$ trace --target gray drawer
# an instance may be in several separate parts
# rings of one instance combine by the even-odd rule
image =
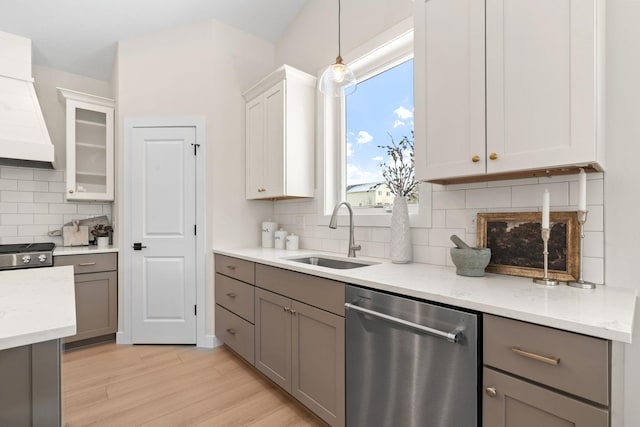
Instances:
[[[70,265],[74,266],[74,274],[91,273],[96,272],[113,271],[117,270],[117,253],[100,253],[98,254],[76,255],[66,255],[54,256],[53,261],[53,266],[65,266]]]
[[[248,321],[254,324],[254,286],[239,281],[221,274],[215,273],[215,302]]]
[[[254,366],[254,325],[216,304],[215,309],[215,335],[233,350]]]
[[[484,339],[484,364],[491,366],[604,405],[609,405],[608,385],[609,381],[609,344],[606,340],[505,318],[485,314],[483,323]]]
[[[254,264],[253,262],[243,260],[231,257],[215,254],[215,272],[228,276],[247,283],[254,284],[255,273]]]
[[[256,286],[260,287],[333,313],[334,313],[344,318],[345,287],[343,283],[331,280],[283,269],[267,266],[260,264],[256,264]]]

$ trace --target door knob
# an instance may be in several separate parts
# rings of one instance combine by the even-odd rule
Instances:
[[[134,243],[133,244],[133,250],[138,251],[144,248],[146,248],[146,246],[143,246],[142,243],[138,242]]]
[[[74,193],[74,190],[73,189],[69,189],[68,191],[70,194]]]
[[[490,397],[496,397],[497,395],[497,391],[495,387],[487,387],[485,390],[486,394]]]
[[[491,161],[492,160],[496,160],[498,157],[497,153],[490,153],[489,157]]]
[[[472,160],[472,162],[476,163],[480,161],[480,157],[478,155],[474,155],[471,160]]]

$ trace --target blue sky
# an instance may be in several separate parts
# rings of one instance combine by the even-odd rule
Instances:
[[[377,145],[388,145],[390,141],[389,133],[397,143],[405,135],[409,136],[413,126],[413,59],[358,84],[356,92],[346,98],[347,166],[347,185],[371,182],[383,182],[379,166],[380,161],[386,161],[386,153]]]

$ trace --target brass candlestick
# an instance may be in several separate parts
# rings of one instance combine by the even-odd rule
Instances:
[[[550,228],[542,228],[541,233],[544,245],[543,255],[544,259],[544,278],[534,278],[533,282],[537,284],[541,284],[547,286],[556,286],[560,283],[554,279],[550,279],[548,276],[548,242],[550,235]]]
[[[597,284],[583,280],[583,263],[584,241],[585,236],[584,231],[584,225],[586,222],[588,214],[587,210],[583,211],[577,211],[577,218],[580,225],[580,255],[579,276],[578,280],[574,282],[567,282],[567,285],[573,287],[585,289],[595,289]]]

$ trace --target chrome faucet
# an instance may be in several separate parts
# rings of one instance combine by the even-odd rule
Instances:
[[[338,218],[337,213],[339,209],[342,205],[346,206],[349,212],[350,230],[349,242],[348,257],[356,257],[355,251],[361,250],[361,246],[355,244],[354,239],[354,230],[353,213],[351,205],[345,201],[340,201],[334,208],[329,225],[329,228],[333,229],[337,229],[337,222]]]

